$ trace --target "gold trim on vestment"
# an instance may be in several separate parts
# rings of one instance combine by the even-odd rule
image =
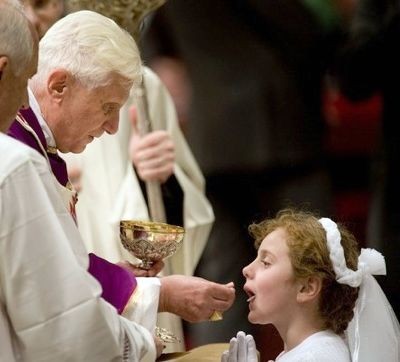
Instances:
[[[56,147],[51,146],[47,146],[46,150],[48,153],[57,155],[58,153],[58,151]]]
[[[122,316],[126,316],[127,317],[130,315],[132,311],[135,307],[138,301],[139,297],[141,293],[139,290],[139,286],[137,284],[136,287],[134,291],[132,293],[121,314]]]

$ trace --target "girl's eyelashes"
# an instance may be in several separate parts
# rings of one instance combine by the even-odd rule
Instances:
[[[262,261],[261,259],[261,263],[266,267],[269,267],[271,264],[268,260],[264,259]]]

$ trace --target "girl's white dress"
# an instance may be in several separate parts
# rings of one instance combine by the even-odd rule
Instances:
[[[350,353],[347,345],[343,338],[331,331],[321,331],[310,336],[297,346],[289,351],[284,351],[276,358],[275,362],[351,362]]]

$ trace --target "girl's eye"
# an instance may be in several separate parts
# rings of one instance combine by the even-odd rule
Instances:
[[[261,260],[262,264],[264,264],[265,267],[268,267],[272,264],[267,260]]]

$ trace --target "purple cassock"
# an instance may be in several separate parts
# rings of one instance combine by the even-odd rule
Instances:
[[[137,284],[135,276],[130,272],[117,265],[99,257],[92,253],[89,253],[89,273],[95,277],[100,283],[103,290],[102,297],[116,308],[120,315],[128,303],[135,289]],[[12,137],[24,143],[30,147],[36,150],[44,156],[43,151],[34,135],[28,130],[17,120],[15,120],[7,133]],[[47,153],[53,173],[62,186],[66,187],[68,182],[68,176],[65,162],[57,153],[51,152]],[[27,123],[32,128],[44,149],[47,150],[47,143],[43,132],[35,114],[31,108],[19,110],[18,116]]]

